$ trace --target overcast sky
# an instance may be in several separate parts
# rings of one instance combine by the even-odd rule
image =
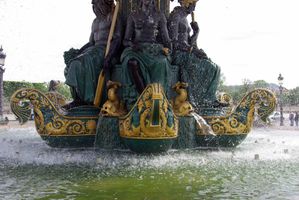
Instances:
[[[242,79],[257,80],[263,80],[273,83],[277,83],[277,78],[280,72],[285,79],[284,84],[289,89],[299,86],[299,63],[298,58],[299,38],[299,29],[298,22],[299,16],[297,0],[198,0],[195,15],[200,27],[199,46],[204,49],[210,58],[221,67],[223,73],[226,78],[226,84],[242,84]],[[89,37],[91,24],[94,17],[91,7],[91,0],[0,0],[0,45],[2,44],[7,56],[5,68],[4,80],[22,80],[38,82],[47,82],[52,79],[59,80],[64,80],[63,72],[64,68],[63,52],[72,47],[79,48],[87,42]]]

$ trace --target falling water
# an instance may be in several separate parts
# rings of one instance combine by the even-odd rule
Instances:
[[[197,124],[202,132],[207,135],[211,135],[216,136],[211,127],[205,120],[205,119],[196,113],[194,112],[191,113],[191,114],[194,118],[196,120]]]
[[[127,151],[118,151],[86,149],[70,149],[50,148],[37,134],[35,128],[0,129],[0,199],[34,199],[38,198],[51,199],[164,199],[295,199],[299,197],[299,136],[298,131],[288,131],[265,129],[252,131],[243,143],[236,148],[224,151],[182,150],[174,150],[158,155],[140,155]]]

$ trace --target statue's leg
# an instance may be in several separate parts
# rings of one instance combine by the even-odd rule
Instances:
[[[197,57],[200,59],[208,59],[207,55],[204,51],[203,49],[199,49],[195,48],[197,49],[193,49],[193,52],[196,56]]]
[[[78,107],[78,105],[86,105],[87,103],[85,102],[80,98],[79,91],[77,88],[71,87],[70,88],[71,94],[73,98],[74,102],[76,102]]]
[[[137,60],[133,59],[130,59],[128,62],[128,68],[133,78],[133,81],[139,94],[141,94],[145,88],[145,86],[144,79],[140,70],[140,68]]]
[[[76,91],[76,88],[70,86],[70,90],[73,100],[73,101],[67,104],[62,106],[63,109],[69,110],[69,109],[83,105],[87,105],[87,103],[83,101],[82,100],[79,96],[79,94],[77,93],[79,93],[77,89]]]

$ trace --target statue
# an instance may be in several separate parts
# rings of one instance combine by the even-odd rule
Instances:
[[[112,117],[110,116],[117,117],[127,114],[126,113],[126,112],[123,105],[118,96],[117,93],[118,88],[122,86],[121,85],[119,82],[114,82],[109,80],[107,83],[107,87],[108,91],[107,100],[103,105],[101,109],[101,113],[103,116]]]
[[[168,54],[171,47],[170,39],[168,33],[165,15],[156,10],[155,1],[153,0],[141,0],[140,2],[139,9],[135,12],[131,13],[127,20],[127,25],[123,44],[126,48],[122,54],[121,59],[123,71],[123,98],[127,105],[132,105],[132,103],[136,102],[137,98],[149,83],[160,83],[165,90],[168,86],[167,79],[169,72],[170,64]]]
[[[51,92],[56,92],[57,91],[57,87],[60,85],[60,81],[58,80],[52,80],[49,82],[48,91]]]
[[[109,74],[110,67],[116,62],[114,58],[121,43],[121,29],[120,22],[118,19],[108,55],[105,57],[104,55],[110,29],[114,6],[113,0],[92,0],[93,10],[96,16],[92,24],[92,30],[89,42],[79,50],[72,49],[64,54],[65,60],[67,65],[65,69],[65,76],[66,80],[65,83],[70,86],[74,101],[64,106],[65,109],[69,109],[81,105],[92,105],[95,95],[99,74],[102,69],[106,72],[105,75]]]
[[[207,56],[203,50],[197,47],[197,40],[199,32],[199,28],[197,22],[193,21],[190,23],[191,27],[188,25],[187,16],[195,11],[196,1],[198,0],[180,0],[179,2],[181,6],[177,6],[170,14],[168,24],[169,34],[173,44],[172,64],[180,67],[180,80],[189,84],[189,93],[188,91],[190,102],[195,103],[195,109],[202,106],[209,107],[217,107],[223,105],[216,99],[216,91],[218,86],[220,75],[220,70],[219,66],[212,62]],[[189,35],[192,27],[193,35]]]
[[[178,95],[172,100],[171,101],[172,106],[175,114],[178,116],[186,116],[190,115],[191,112],[193,112],[193,108],[191,104],[187,101],[188,97],[186,89],[188,86],[188,84],[186,83],[178,82],[172,87],[173,91],[174,89]]]
[[[11,97],[11,109],[19,119],[20,123],[25,123],[34,115],[36,129],[43,140],[53,147],[86,147],[109,148],[127,148],[140,153],[151,153],[164,152],[171,148],[222,147],[234,147],[238,145],[246,138],[253,124],[255,113],[265,122],[276,106],[276,97],[271,91],[264,89],[256,89],[245,95],[236,107],[225,107],[230,103],[231,99],[227,94],[219,93],[219,97],[215,97],[221,71],[196,44],[199,31],[198,25],[193,19],[190,25],[186,19],[188,15],[193,13],[197,0],[179,0],[180,6],[176,7],[171,13],[167,24],[164,13],[168,14],[170,0],[158,0],[159,10],[156,11],[155,0],[118,1],[114,7],[113,0],[92,0],[93,10],[96,15],[92,25],[90,41],[79,50],[72,49],[64,54],[66,65],[65,72],[66,82],[71,88],[74,101],[66,105],[63,96],[55,92],[58,82],[51,81],[47,94],[35,89],[25,88],[16,91]],[[123,52],[120,46],[122,38],[121,22],[128,13],[132,14],[127,18],[126,31],[123,42],[126,48]],[[122,5],[118,19],[117,17],[119,5]],[[93,103],[94,106],[82,106],[70,109],[80,105],[88,105]],[[172,85],[175,92],[170,90]],[[194,34],[189,35],[192,29]],[[105,102],[103,105],[96,102]]]

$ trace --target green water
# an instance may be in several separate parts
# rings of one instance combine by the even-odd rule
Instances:
[[[63,149],[51,149],[38,137],[33,129],[17,130],[0,131],[0,199],[126,199],[130,200],[139,199],[157,200],[178,199],[299,199],[299,131],[283,131],[263,130],[253,131],[243,143],[237,149],[224,151],[216,150],[212,151],[202,150],[171,151],[165,154],[152,156],[138,155],[128,152],[102,151],[91,149],[85,150]],[[254,158],[257,153],[260,159]]]

